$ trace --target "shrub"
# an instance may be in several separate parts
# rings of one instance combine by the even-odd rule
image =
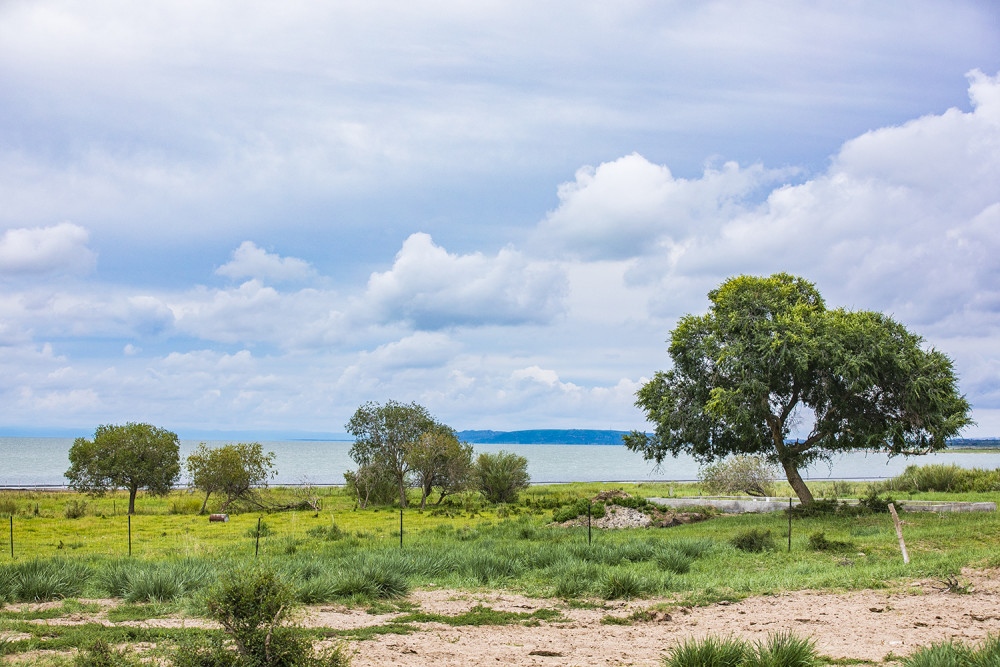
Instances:
[[[314,653],[307,635],[298,627],[285,624],[292,612],[294,602],[291,588],[280,580],[274,571],[258,567],[251,567],[215,585],[207,595],[207,607],[211,617],[222,625],[226,634],[232,641],[240,660],[234,661],[231,652],[226,650],[222,642],[217,640],[206,646],[192,650],[186,647],[178,653],[179,663],[187,659],[187,664],[246,664],[264,667],[292,666],[305,667],[324,665],[331,667],[348,664],[348,659],[340,645],[318,656]],[[182,653],[191,654],[183,658]]]
[[[816,551],[842,552],[854,550],[854,544],[850,542],[844,541],[831,540],[827,538],[824,532],[820,531],[810,535],[809,540],[809,548]]]
[[[64,516],[68,519],[76,519],[85,516],[87,512],[87,501],[75,499],[67,503],[64,507]]]
[[[766,550],[771,550],[775,549],[775,543],[770,531],[765,531],[758,529],[748,529],[738,533],[732,538],[731,542],[734,547],[742,551],[752,553],[760,553]]]
[[[559,523],[572,520],[582,516],[587,516],[588,512],[588,504],[590,508],[591,517],[595,519],[601,518],[605,516],[606,512],[605,504],[601,502],[592,502],[588,499],[584,498],[580,498],[571,504],[555,509],[553,513],[553,521]]]
[[[334,523],[329,526],[319,526],[312,528],[307,531],[308,536],[327,541],[336,541],[346,537],[346,533]]]
[[[884,514],[890,513],[888,507],[889,503],[893,503],[897,509],[901,508],[903,503],[896,501],[890,496],[886,495],[884,498],[879,495],[877,489],[872,486],[867,495],[859,499],[859,503],[856,509],[861,513]]]
[[[99,639],[86,650],[77,654],[73,663],[75,667],[138,667],[143,664],[137,657],[124,650],[116,650],[103,640]]]
[[[527,461],[524,457],[505,451],[501,451],[494,454],[486,453],[479,454],[473,469],[473,477],[476,487],[489,503],[509,503],[516,502],[520,491],[529,487],[530,477],[527,470]]]
[[[709,493],[728,495],[747,494],[753,496],[768,496],[772,494],[772,480],[777,474],[775,469],[764,458],[757,456],[734,456],[701,468],[698,479]]]

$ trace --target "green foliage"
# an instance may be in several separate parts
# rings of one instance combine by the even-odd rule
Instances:
[[[890,496],[881,497],[876,490],[873,486],[866,495],[859,499],[858,508],[861,513],[882,514],[889,514],[888,507],[890,503],[894,504],[898,511],[902,507],[903,503],[896,501]]]
[[[675,548],[666,548],[659,553],[656,557],[657,566],[661,569],[677,574],[684,574],[688,572],[695,558]]]
[[[90,569],[80,561],[59,558],[48,560],[37,559],[11,564],[0,569],[0,598],[12,601],[41,602],[79,596],[91,574]]]
[[[205,498],[201,508],[201,513],[205,513],[209,498],[214,492],[225,496],[219,511],[225,511],[234,503],[240,501],[253,501],[256,488],[267,486],[267,482],[276,474],[273,468],[274,452],[264,453],[261,445],[257,442],[229,444],[211,449],[203,443],[187,458],[186,464],[191,486],[205,492]]]
[[[524,457],[505,451],[500,451],[494,454],[488,453],[481,453],[476,460],[473,472],[476,487],[489,503],[509,503],[516,502],[519,492],[529,487],[530,478],[527,469],[527,461]]]
[[[129,423],[122,425],[102,425],[97,427],[93,441],[78,437],[69,451],[70,467],[65,474],[72,488],[99,495],[114,489],[126,489],[129,493],[129,513],[134,515],[137,490],[144,489],[154,495],[167,495],[180,476],[179,447],[177,435],[169,431],[147,424]]]
[[[673,369],[659,373],[638,391],[637,404],[656,427],[653,437],[636,431],[624,437],[626,445],[660,464],[667,456],[687,452],[706,462],[730,455],[756,454],[781,464],[791,485],[804,504],[813,500],[797,469],[829,453],[861,449],[886,451],[893,454],[945,449],[948,440],[971,422],[969,404],[959,392],[951,360],[940,351],[924,348],[922,339],[885,314],[864,311],[828,310],[812,282],[786,274],[767,277],[735,276],[710,293],[709,313],[684,316],[669,337]],[[803,408],[814,416],[810,433],[803,441],[787,442],[793,421]]]
[[[193,664],[209,665],[214,658],[222,664],[245,664],[263,667],[307,667],[323,665],[335,666],[348,664],[348,658],[340,646],[316,656],[307,636],[300,628],[286,624],[294,608],[293,591],[273,570],[255,566],[248,567],[217,583],[207,594],[207,607],[211,618],[222,625],[227,636],[233,643],[240,661],[233,663],[221,641],[193,651],[198,657],[198,662]]]
[[[668,655],[663,661],[665,667],[740,667],[745,657],[746,647],[742,641],[731,638],[720,638],[713,636],[709,636],[701,640],[687,638],[671,649]]]
[[[855,551],[855,545],[848,541],[831,540],[827,538],[825,532],[820,531],[810,534],[808,542],[809,548],[816,551],[839,552]]]
[[[607,572],[600,586],[600,595],[606,599],[629,599],[641,596],[650,591],[649,583],[631,569],[613,568]]]
[[[748,456],[736,455],[703,467],[699,472],[699,480],[709,494],[732,495],[771,496],[773,491],[772,479],[777,475],[776,469],[761,456]]]
[[[741,639],[709,636],[701,640],[687,639],[673,648],[663,662],[665,667],[817,667],[821,664],[812,641],[798,637],[789,633],[779,633],[752,645]]]
[[[75,499],[66,503],[64,510],[64,516],[68,519],[77,519],[87,515],[87,501],[80,499]]]
[[[392,400],[383,405],[376,402],[369,402],[358,408],[344,428],[356,439],[349,452],[350,457],[360,468],[387,471],[393,478],[401,505],[405,507],[407,503],[406,492],[407,476],[411,469],[407,454],[423,435],[433,430],[436,424],[426,408],[415,403],[403,404]]]
[[[988,635],[983,641],[976,645],[968,646],[952,641],[937,643],[918,649],[902,660],[902,667],[995,667],[1000,664],[1000,635]]]
[[[736,548],[742,551],[750,553],[759,553],[776,549],[775,543],[770,530],[766,531],[759,529],[748,529],[738,532],[731,540],[731,544]]]
[[[439,490],[438,505],[447,496],[464,490],[469,486],[471,477],[473,449],[471,445],[459,441],[453,429],[443,424],[435,424],[431,429],[406,447],[406,462],[414,478],[415,484],[421,491],[421,508],[425,507],[427,500],[435,488]]]
[[[136,656],[131,654],[125,649],[119,650],[115,649],[102,639],[98,639],[90,648],[77,654],[72,665],[76,667],[138,667],[143,664]]]
[[[969,469],[961,468],[954,464],[933,464],[922,466],[910,465],[898,476],[874,485],[879,491],[906,492],[990,493],[1000,491],[1000,469]]]
[[[554,509],[552,521],[560,523],[572,520],[578,517],[586,517],[588,513],[588,505],[590,509],[590,516],[594,519],[603,518],[606,513],[606,508],[604,502],[593,502],[586,498],[581,498],[568,505]]]
[[[398,498],[399,492],[396,479],[391,469],[380,461],[376,460],[371,463],[362,465],[355,471],[348,471],[344,473],[347,491],[356,498],[359,506],[363,509],[370,505],[388,505]]]

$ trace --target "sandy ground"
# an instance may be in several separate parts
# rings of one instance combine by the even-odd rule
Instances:
[[[480,603],[498,610],[529,612],[541,608],[561,608],[570,622],[541,622],[539,626],[457,627],[425,623],[423,632],[406,635],[384,635],[375,640],[356,643],[355,665],[445,665],[496,664],[525,665],[658,665],[670,647],[686,639],[710,635],[735,636],[757,640],[785,630],[813,638],[820,653],[831,657],[881,661],[888,655],[902,656],[926,644],[954,639],[971,643],[1000,632],[1000,571],[963,573],[962,584],[971,584],[972,592],[965,594],[937,590],[945,585],[936,581],[919,582],[903,592],[857,591],[843,594],[802,591],[656,614],[657,619],[623,626],[600,623],[606,615],[627,616],[663,600],[647,600],[611,605],[609,609],[566,609],[559,601],[500,594],[477,595],[443,591],[414,593],[410,599],[424,611],[455,615]],[[311,610],[307,624],[331,627],[357,627],[359,612],[327,608]]]
[[[1000,632],[1000,571],[965,571],[959,581],[968,587],[969,593],[938,590],[945,585],[937,581],[916,582],[904,590],[837,593],[801,591],[695,608],[674,608],[651,615],[654,619],[616,626],[600,623],[607,616],[626,617],[661,603],[663,599],[607,603],[604,608],[570,609],[560,600],[528,598],[514,594],[449,591],[416,591],[406,600],[423,612],[457,615],[481,604],[497,610],[529,613],[539,609],[559,609],[567,620],[526,625],[453,627],[437,623],[419,624],[419,631],[409,635],[381,635],[370,641],[351,641],[355,665],[447,666],[495,664],[514,665],[658,665],[670,647],[686,639],[710,635],[733,636],[756,640],[784,630],[812,638],[823,655],[880,662],[890,654],[900,657],[923,645],[952,639],[971,643]],[[324,605],[309,607],[300,621],[307,626],[349,629],[387,623],[399,614],[371,615],[364,610]],[[158,627],[203,625],[199,619],[170,618],[131,623]],[[52,623],[106,622],[101,612],[39,622]],[[16,605],[23,609],[40,605]]]

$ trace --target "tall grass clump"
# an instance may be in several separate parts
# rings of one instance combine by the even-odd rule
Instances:
[[[760,553],[766,551],[775,549],[776,545],[770,530],[766,531],[759,529],[746,529],[736,534],[731,540],[731,544],[736,548],[742,551],[750,553]]]
[[[8,566],[6,574],[0,576],[0,582],[4,582],[7,591],[0,591],[0,596],[15,601],[47,601],[80,596],[91,573],[89,568],[81,562],[63,559],[35,560]]]
[[[922,466],[912,465],[907,467],[902,474],[873,486],[881,490],[907,492],[945,492],[956,493],[1000,491],[1000,470],[972,469],[965,469],[953,464],[932,464]]]
[[[688,639],[672,649],[663,661],[664,667],[817,667],[820,663],[814,644],[811,640],[798,637],[790,633],[779,633],[754,644],[750,644],[740,639],[709,636],[701,640]]]
[[[702,640],[698,640],[689,638],[671,649],[668,655],[663,661],[664,667],[740,667],[745,655],[746,648],[744,643],[732,638],[721,638],[709,636]]]
[[[651,587],[647,581],[631,569],[621,568],[613,568],[606,573],[600,585],[600,595],[606,599],[629,599],[641,596],[650,591]]]
[[[1000,664],[1000,635],[990,635],[979,644],[971,647],[952,641],[934,644],[917,650],[902,660],[903,667],[994,667]]]
[[[655,558],[656,563],[659,568],[677,574],[684,574],[688,572],[694,560],[694,558],[675,548],[668,547],[660,551]]]
[[[789,633],[778,633],[756,644],[752,650],[748,651],[744,663],[745,667],[816,667],[820,664],[814,643],[811,639],[801,638]]]

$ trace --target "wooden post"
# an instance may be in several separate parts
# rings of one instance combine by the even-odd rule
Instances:
[[[592,530],[591,526],[592,508],[592,499],[588,503],[588,545],[590,545],[592,540]]]
[[[792,552],[791,551],[791,545],[792,523],[792,499],[793,498],[789,497],[788,522],[788,553]]]
[[[900,521],[895,507],[893,503],[888,503],[888,508],[892,516],[894,522],[895,528],[903,558],[904,564],[909,564],[909,558],[906,546],[904,540]]]
[[[259,554],[259,541],[261,529],[262,518],[258,516],[258,520],[255,543],[255,558],[257,558]]]

